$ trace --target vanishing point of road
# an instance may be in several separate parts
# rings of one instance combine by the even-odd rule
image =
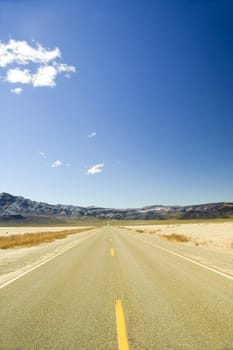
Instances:
[[[218,273],[213,269],[209,269],[166,248],[159,241],[155,244],[149,239],[122,228],[108,226],[85,233],[85,240],[18,279],[0,288],[0,350],[121,350],[157,350],[233,350],[233,278],[224,274]]]

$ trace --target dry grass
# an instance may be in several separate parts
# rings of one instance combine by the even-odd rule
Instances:
[[[147,232],[150,234],[157,234],[161,232],[161,230],[159,229],[151,231]]]
[[[82,229],[69,230],[50,232],[27,233],[23,234],[16,234],[8,236],[0,236],[0,249],[5,249],[19,247],[28,247],[36,245],[43,243],[51,242],[57,239],[62,239],[66,237],[71,234],[75,234],[86,231],[90,230],[92,228],[80,228]]]
[[[161,232],[161,230],[160,229],[149,231],[141,229],[139,229],[135,230],[138,234],[139,233],[143,233],[154,234]],[[128,230],[132,230],[135,231],[134,230],[132,227],[131,229]]]
[[[233,241],[231,244],[231,248],[233,249]]]
[[[173,233],[169,235],[165,235],[165,234],[160,236],[162,240],[163,239],[170,241],[183,243],[185,242],[189,242],[190,240],[190,238],[185,235],[181,234],[179,234]]]

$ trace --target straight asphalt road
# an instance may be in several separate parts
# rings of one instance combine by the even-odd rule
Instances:
[[[115,227],[105,226],[79,244],[15,281],[0,290],[0,350],[112,350],[137,350],[151,349],[166,350],[233,350],[233,279],[205,268],[159,247],[151,241],[139,240],[135,232]]]

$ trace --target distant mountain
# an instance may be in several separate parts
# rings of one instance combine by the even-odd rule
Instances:
[[[128,220],[141,219],[139,220],[152,219],[168,219],[170,218],[185,219],[226,218],[233,217],[233,202],[223,202],[197,205],[183,206],[167,206],[157,205],[140,208],[130,209],[123,209],[103,208],[91,206],[92,207],[85,207],[70,205],[63,205],[59,204],[55,205],[30,200],[20,196],[16,196],[6,193],[0,193],[0,221],[19,220],[23,220],[29,218],[41,217],[46,218],[59,218],[94,219],[105,219],[109,220],[114,219]]]

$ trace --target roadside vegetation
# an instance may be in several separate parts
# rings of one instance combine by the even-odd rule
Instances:
[[[84,228],[67,230],[61,231],[47,232],[29,233],[21,234],[17,234],[6,236],[0,236],[0,249],[16,248],[21,247],[28,247],[38,245],[42,243],[46,243],[51,242],[57,239],[61,239],[65,238],[69,235],[73,234],[77,234],[83,232],[93,229],[93,228],[88,227],[90,228]]]
[[[138,230],[134,230],[138,233],[146,233],[153,234],[158,233],[160,238],[161,239],[181,243],[183,243],[191,241],[191,238],[183,234],[172,233],[172,234],[159,234],[161,232],[161,230],[149,231],[148,231],[141,229],[136,229]],[[233,248],[233,244],[232,242],[232,246]],[[132,228],[131,230],[133,230]]]
[[[188,236],[181,234],[173,233],[169,235],[163,234],[164,235],[160,235],[161,240],[162,239],[164,239],[170,241],[183,243],[188,242],[191,240]]]
[[[154,234],[158,234],[162,231],[160,229],[154,230],[149,230],[149,231],[141,229],[139,229],[135,230],[137,233],[143,233]],[[133,228],[128,229],[130,230],[134,230]]]

